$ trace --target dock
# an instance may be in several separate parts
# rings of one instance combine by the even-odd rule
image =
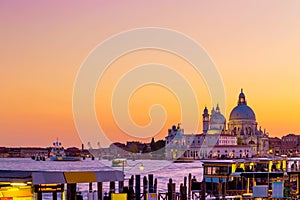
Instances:
[[[101,200],[104,198],[102,194],[102,186],[103,182],[110,182],[110,185],[113,187],[115,182],[119,182],[119,185],[123,185],[124,177],[123,172],[119,171],[48,171],[26,171],[4,170],[0,170],[0,200],[33,200],[31,199],[42,200],[43,198],[43,194],[48,193],[52,193],[53,200],[58,200],[58,194],[60,194],[60,199],[73,200],[80,200],[80,196],[77,195],[76,187],[78,183],[90,183],[90,190],[93,183],[97,182],[97,188],[98,194],[97,199]],[[115,193],[115,188],[111,187],[111,193]],[[120,190],[123,188],[119,188]]]

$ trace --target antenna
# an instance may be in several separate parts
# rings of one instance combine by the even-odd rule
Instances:
[[[88,149],[92,149],[91,143],[89,142],[88,141],[87,146],[90,148]]]

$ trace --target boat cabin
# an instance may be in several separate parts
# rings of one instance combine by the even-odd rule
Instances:
[[[285,157],[280,157],[276,158],[259,158],[251,159],[229,160],[209,160],[203,161],[204,172],[203,177],[203,182],[205,182],[206,192],[212,196],[216,197],[238,195],[244,198],[251,197],[257,197],[268,196],[266,197],[284,196],[284,188],[290,188],[293,192],[290,193],[294,195],[299,194],[300,184],[300,172],[299,165],[300,159],[288,159]],[[263,195],[261,191],[265,191]]]
[[[212,196],[216,196],[239,194],[246,192],[245,184],[245,180],[240,177],[232,177],[231,174],[237,172],[242,173],[240,172],[251,171],[251,164],[248,160],[242,159],[237,160],[209,160],[203,161],[204,172],[203,176],[203,180],[206,186],[206,192]]]

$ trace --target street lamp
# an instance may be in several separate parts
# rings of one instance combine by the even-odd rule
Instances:
[[[126,171],[129,171],[135,167],[140,164],[139,168],[141,172],[142,171],[145,169],[145,168],[142,162],[139,162],[133,165],[129,165],[127,164],[128,168],[129,167],[131,168]],[[127,162],[125,161],[127,160],[122,160],[122,171],[125,177],[125,172],[124,174],[125,170],[125,165]]]

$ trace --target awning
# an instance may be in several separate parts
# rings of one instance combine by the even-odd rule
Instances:
[[[34,185],[43,184],[62,184],[66,183],[65,177],[63,172],[33,172],[32,175],[33,183]]]
[[[21,171],[5,170],[1,170],[0,173],[0,182],[22,182],[31,181],[31,172],[25,171]]]
[[[64,176],[65,176],[66,183],[82,183],[97,182],[96,177],[94,172],[64,172]]]
[[[77,183],[82,183],[99,182],[122,181],[124,180],[124,173],[121,171],[114,171],[110,170],[106,171],[75,171],[71,172],[55,171],[22,171],[4,170],[0,170],[0,182],[23,182],[32,181],[33,185],[46,184],[54,184]]]
[[[64,174],[66,181],[66,183],[78,183],[97,182],[103,182],[118,181],[122,181],[124,180],[124,176],[123,172],[119,171],[97,171],[93,172],[65,172]]]
[[[95,172],[95,174],[97,182],[101,182],[114,181],[123,181],[124,179],[124,175],[122,171],[102,171],[98,172]]]

